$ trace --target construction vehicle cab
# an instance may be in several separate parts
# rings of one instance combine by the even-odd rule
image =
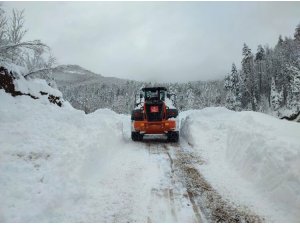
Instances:
[[[136,94],[134,108],[132,112],[131,119],[132,123],[131,130],[131,137],[133,141],[139,141],[143,140],[143,135],[150,135],[159,134],[166,135],[169,141],[174,142],[178,142],[179,138],[178,123],[177,118],[178,114],[178,110],[176,108],[176,97],[174,94],[170,94],[165,87],[146,87],[141,89],[139,93]]]

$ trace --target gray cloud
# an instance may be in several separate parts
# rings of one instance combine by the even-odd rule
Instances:
[[[7,2],[3,6],[8,9],[14,8],[25,9],[26,19],[26,25],[29,30],[27,39],[40,39],[48,44],[61,64],[77,64],[98,73],[108,76],[150,81],[172,81],[209,80],[223,77],[230,69],[232,61],[239,65],[241,58],[241,49],[244,41],[255,51],[258,44],[275,44],[280,34],[289,36],[293,34],[295,26],[300,22],[300,2]]]

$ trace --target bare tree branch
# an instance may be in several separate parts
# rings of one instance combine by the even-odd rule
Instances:
[[[44,69],[39,69],[35,71],[33,71],[23,76],[24,77],[26,78],[37,73],[48,73],[52,71],[52,68],[42,68]]]
[[[21,47],[27,48],[30,49],[35,50],[39,47],[50,48],[45,44],[42,43],[38,40],[33,41],[23,42],[15,44],[10,44],[2,46],[0,46],[0,52],[5,52],[10,50],[11,49],[15,49]]]

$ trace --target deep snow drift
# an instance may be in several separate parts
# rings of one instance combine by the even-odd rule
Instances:
[[[300,124],[277,119],[273,117],[260,113],[254,112],[235,112],[222,108],[205,108],[207,109],[196,111],[188,111],[181,114],[182,119],[181,126],[181,133],[192,148],[189,149],[196,152],[205,160],[205,164],[198,168],[205,176],[208,181],[224,196],[236,202],[250,206],[253,210],[259,214],[265,215],[267,219],[279,222],[300,222]]]
[[[67,106],[61,108],[53,104],[39,100],[34,100],[27,96],[12,97],[0,90],[0,100],[1,104],[0,113],[0,192],[0,222],[106,222],[147,221],[147,197],[152,189],[159,181],[160,177],[154,164],[148,160],[146,152],[140,151],[140,146],[124,140],[122,125],[124,117],[109,110],[100,110],[87,116],[82,112]]]

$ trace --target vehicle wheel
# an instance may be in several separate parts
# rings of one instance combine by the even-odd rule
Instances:
[[[131,139],[134,141],[138,141],[139,137],[139,134],[136,132],[132,132],[131,135]]]
[[[177,131],[172,131],[174,132],[169,132],[167,136],[168,137],[168,141],[173,142],[178,142],[179,140],[179,132]]]
[[[138,132],[132,132],[131,135],[132,140],[135,141],[142,141],[143,139],[143,135],[142,135]]]

